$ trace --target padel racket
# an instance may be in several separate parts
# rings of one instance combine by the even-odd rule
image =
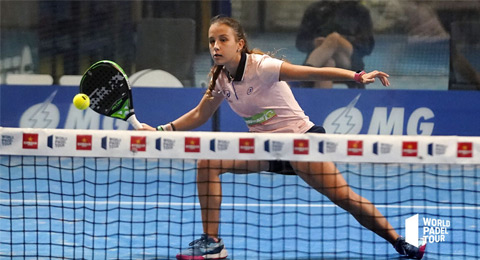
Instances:
[[[143,127],[137,119],[135,115],[132,99],[132,92],[126,75],[121,67],[114,62],[107,60],[103,60],[95,63],[84,73],[80,85],[80,92],[89,96],[90,100],[90,108],[98,113],[106,116],[120,119],[128,122],[136,129]]]

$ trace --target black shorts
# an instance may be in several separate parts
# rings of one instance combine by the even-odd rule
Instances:
[[[283,161],[276,160],[272,161],[269,161],[269,168],[268,172],[276,173],[286,175],[295,175],[295,173],[289,161]],[[306,132],[309,133],[322,133],[322,134],[326,133],[325,129],[321,126],[319,126],[315,125]]]

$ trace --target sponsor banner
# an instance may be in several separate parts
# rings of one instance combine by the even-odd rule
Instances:
[[[126,122],[121,120],[103,116],[90,109],[78,110],[72,104],[73,97],[79,92],[78,87],[66,86],[40,86],[0,85],[0,125],[5,127],[75,129],[88,129],[121,130],[134,129]],[[146,102],[135,102],[135,111],[139,120],[155,126],[165,121],[169,122],[185,113],[199,102],[204,93],[204,89],[184,88],[164,88],[160,89],[150,88],[135,88],[133,95],[133,100],[150,100]],[[208,121],[204,126],[197,128],[203,131],[210,131],[212,123]]]
[[[77,135],[76,138],[76,150],[92,150],[92,136],[90,135]]]
[[[399,163],[471,164],[480,162],[480,137],[438,136],[390,136],[360,135],[306,134],[239,133],[229,132],[224,133],[212,132],[174,132],[107,130],[34,129],[30,128],[0,128],[1,143],[0,154],[51,156],[119,157],[198,159],[228,159],[317,161]]]
[[[23,133],[22,144],[22,148],[25,149],[38,149],[38,134],[36,133]]]
[[[255,139],[253,138],[239,138],[239,153],[246,153],[253,154],[255,151]]]
[[[327,90],[292,88],[294,94],[300,105],[312,121],[318,125],[323,125],[329,134],[407,135],[466,136],[480,136],[480,122],[478,118],[480,108],[477,104],[480,99],[480,91],[462,91],[380,90],[331,89]],[[133,128],[123,121],[99,115],[90,109],[82,111],[75,108],[72,104],[72,100],[79,88],[64,86],[42,86],[0,85],[0,125],[6,127],[34,128],[127,130]],[[206,90],[198,88],[150,88],[134,87],[133,92],[133,100],[139,100],[143,102],[134,102],[136,115],[139,120],[154,126],[169,122],[182,115],[198,104]],[[211,120],[195,130],[199,131],[248,132],[247,123],[232,111],[227,102],[223,102],[219,109],[214,130]],[[389,146],[378,143],[377,152],[382,153]],[[438,146],[431,149],[442,149]]]
[[[146,152],[146,136],[131,136],[130,139],[130,151],[135,152]]]

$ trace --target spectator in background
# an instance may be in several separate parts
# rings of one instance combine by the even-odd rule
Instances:
[[[387,1],[381,0],[370,0],[365,3],[374,21],[374,30],[378,33],[394,33],[407,35],[407,44],[431,44],[444,42],[450,45],[450,64],[449,89],[472,89],[480,90],[480,71],[477,63],[472,63],[472,53],[468,53],[474,49],[476,44],[480,43],[480,38],[478,35],[479,22],[478,17],[455,17],[454,13],[462,9],[456,10],[452,10],[451,17],[447,17],[443,23],[434,7],[435,2],[423,1],[419,0],[415,1],[391,0]]]
[[[374,46],[373,27],[369,10],[358,1],[321,1],[311,4],[305,11],[296,39],[296,46],[299,50],[308,54],[305,64],[316,67],[337,67],[357,71],[363,70],[365,66],[363,60],[364,56],[369,55],[372,51]],[[319,81],[315,82],[303,82],[302,86],[306,87],[327,88],[332,88],[334,82],[330,81]],[[349,82],[345,82],[349,88],[365,88],[363,83]]]

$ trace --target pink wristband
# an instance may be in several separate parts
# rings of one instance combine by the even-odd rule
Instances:
[[[364,71],[358,71],[360,72],[356,72],[354,76],[354,80],[359,83],[363,83],[362,82],[361,80],[363,75],[367,73]]]

